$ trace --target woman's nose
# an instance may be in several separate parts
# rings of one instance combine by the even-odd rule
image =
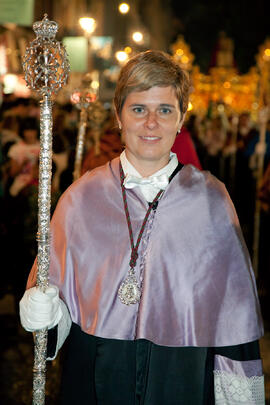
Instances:
[[[146,126],[151,129],[155,128],[157,125],[157,117],[155,112],[149,112],[146,117]]]

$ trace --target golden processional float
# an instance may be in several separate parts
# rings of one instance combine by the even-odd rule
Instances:
[[[258,193],[263,174],[264,163],[266,127],[269,116],[270,94],[270,39],[267,39],[263,45],[259,48],[259,52],[256,59],[257,63],[256,66],[251,67],[248,73],[244,74],[239,74],[233,65],[233,41],[224,34],[220,37],[219,50],[216,57],[216,66],[209,69],[209,74],[205,74],[201,72],[199,66],[193,65],[194,57],[184,39],[183,36],[179,36],[177,40],[171,47],[174,60],[181,65],[180,66],[188,71],[191,77],[192,89],[188,111],[193,113],[200,117],[206,117],[210,105],[212,105],[213,115],[223,115],[227,117],[231,117],[230,129],[231,135],[232,152],[230,158],[230,177],[232,185],[234,185],[236,161],[236,149],[238,118],[239,114],[249,111],[253,120],[257,123],[259,131],[259,147],[256,151],[257,166],[256,177],[257,188],[256,193],[256,206],[254,220],[253,252],[252,252],[254,272],[257,277],[258,273],[258,262],[259,242],[260,220],[260,202],[258,197]]]
[[[183,37],[179,37],[175,44],[172,45],[173,58],[184,68],[188,70],[190,74],[192,85],[192,91],[190,95],[190,101],[189,110],[195,113],[198,117],[203,118],[207,116],[210,110],[213,118],[220,116],[222,123],[223,138],[227,139],[227,132],[230,131],[229,173],[231,189],[233,192],[235,180],[237,129],[238,125],[238,116],[243,112],[250,111],[253,119],[256,119],[258,108],[257,92],[259,77],[256,68],[251,68],[247,74],[239,75],[234,66],[233,49],[233,41],[224,34],[222,34],[219,40],[219,49],[216,55],[216,66],[210,68],[208,75],[201,72],[198,66],[193,66],[194,55],[190,51],[189,46],[185,44]],[[225,156],[220,157],[220,172],[224,175],[224,168]],[[229,123],[228,117],[231,118]]]
[[[192,83],[192,92],[190,96],[190,110],[197,114],[204,116],[207,112],[211,101],[216,107],[216,113],[218,113],[218,105],[222,104],[227,114],[239,114],[243,112],[250,111],[254,119],[257,115],[259,96],[258,92],[259,74],[257,67],[252,67],[248,73],[240,75],[233,65],[233,47],[232,40],[226,37],[222,39],[222,45],[217,54],[215,67],[210,68],[208,75],[201,72],[199,66],[193,65],[194,57],[184,39],[183,36],[179,36],[177,40],[171,47],[174,60],[183,68],[189,71]]]

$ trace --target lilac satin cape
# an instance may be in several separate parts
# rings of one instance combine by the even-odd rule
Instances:
[[[136,270],[138,279],[142,281],[142,295],[140,304],[125,306],[117,296],[118,288],[127,275],[131,250],[120,185],[119,170],[119,157],[105,165],[87,173],[69,187],[60,199],[51,223],[52,240],[51,244],[50,283],[58,285],[62,298],[68,306],[72,320],[86,333],[105,338],[130,340],[143,338],[164,346],[224,346],[242,344],[262,337],[263,330],[254,277],[249,258],[234,208],[223,184],[208,172],[202,172],[190,165],[184,166],[171,181],[160,200],[156,212],[150,219],[140,246]],[[138,189],[127,190],[127,199],[135,241],[148,206]],[[36,268],[34,264],[28,280],[28,288],[35,284]]]

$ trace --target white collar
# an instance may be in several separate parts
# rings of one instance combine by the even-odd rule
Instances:
[[[174,171],[178,165],[178,160],[176,154],[170,151],[170,160],[168,164],[164,167],[158,171],[152,174],[149,178],[158,176],[166,174],[169,178]],[[127,159],[125,151],[123,151],[120,156],[120,159],[125,176],[129,175],[141,178],[143,177],[138,172],[131,163]],[[140,189],[147,202],[152,202],[155,197],[157,193],[157,188],[152,186],[151,184],[138,185]]]
[[[170,159],[167,165],[165,166],[161,169],[149,176],[150,178],[156,176],[157,176],[164,174],[168,174],[168,178],[174,171],[178,165],[178,161],[176,153],[170,152]],[[141,178],[144,177],[140,175],[140,174],[135,168],[129,161],[126,156],[125,150],[120,154],[120,159],[125,176],[128,174],[134,176]]]

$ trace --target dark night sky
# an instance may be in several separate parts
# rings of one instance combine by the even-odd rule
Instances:
[[[249,68],[255,64],[255,55],[257,54],[259,45],[263,43],[267,36],[270,36],[270,0],[256,0],[252,3],[246,0],[229,0],[225,1],[213,0],[206,1],[198,0],[171,0],[174,13],[178,20],[178,33],[182,33],[185,39],[191,47],[191,50],[196,57],[195,63],[199,65],[203,71],[207,72],[213,50],[217,41],[219,31],[223,30],[234,40],[235,48],[234,54],[237,67],[241,73],[245,73]]]

